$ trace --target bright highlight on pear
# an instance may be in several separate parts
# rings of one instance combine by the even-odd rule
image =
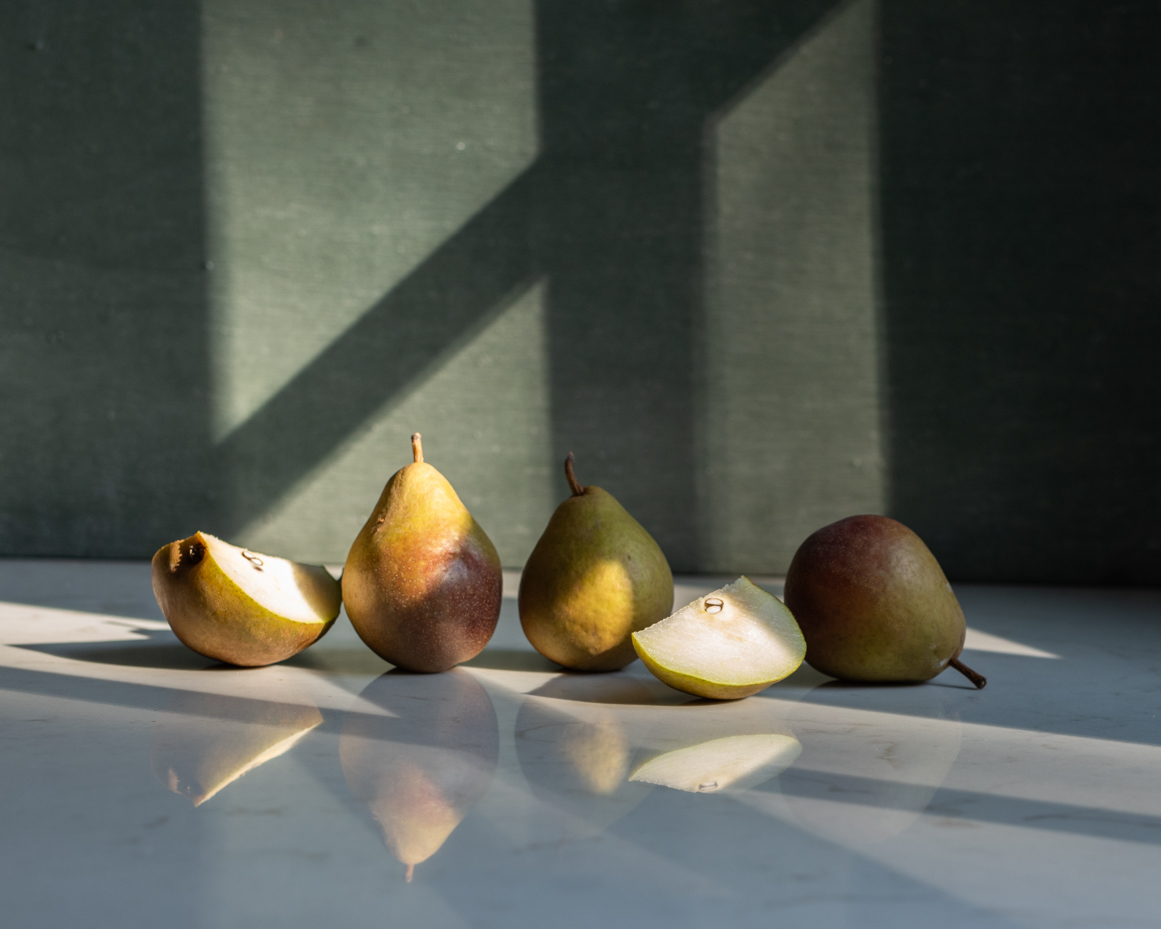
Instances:
[[[497,625],[502,599],[502,571],[497,550],[443,475],[424,460],[420,433],[412,435],[414,462],[399,470],[388,482],[372,514],[350,548],[342,578],[342,592],[348,616],[361,639],[384,660],[409,671],[441,672],[476,656],[489,641]]]
[[[764,733],[724,737],[662,754],[649,760],[636,769],[629,779],[690,792],[711,793],[730,789],[739,790],[757,785],[779,774],[793,763],[802,751],[801,743],[792,735]]]
[[[242,666],[266,666],[293,656],[320,638],[337,617],[341,603],[340,584],[321,566],[306,565],[238,548],[206,533],[200,533],[162,547],[152,560],[152,580],[155,596],[174,633],[189,648],[209,658]]]
[[[793,673],[802,663],[807,646],[793,615],[778,599],[742,577],[735,582],[702,597],[662,621],[632,635],[633,647],[648,669],[664,683],[680,691],[711,699],[738,699],[758,692]]]

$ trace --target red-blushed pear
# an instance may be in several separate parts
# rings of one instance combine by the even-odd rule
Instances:
[[[501,563],[495,547],[442,474],[424,460],[420,433],[412,435],[413,461],[390,478],[374,510],[351,547],[342,576],[342,593],[348,616],[361,639],[384,660],[411,671],[441,672],[476,656],[489,641],[497,625],[502,599]]]
[[[800,545],[787,572],[784,599],[800,625],[807,644],[806,660],[814,669],[839,679],[869,682],[923,682],[952,665],[981,689],[987,680],[958,661],[966,633],[964,614],[936,558],[918,536],[903,524],[882,515],[852,516],[817,530]]]
[[[596,486],[582,487],[573,472],[573,454],[568,454],[564,468],[573,495],[558,506],[526,564],[519,587],[519,615],[527,639],[542,655],[567,668],[586,671],[613,671],[628,665],[636,658],[629,635],[667,616],[674,601],[671,569],[657,543],[611,494]]]
[[[341,603],[340,584],[321,566],[306,565],[241,549],[200,531],[193,536],[163,546],[152,559],[152,584],[158,603],[175,634],[189,648],[209,658],[241,666],[266,666],[293,656],[320,638],[337,618]]]

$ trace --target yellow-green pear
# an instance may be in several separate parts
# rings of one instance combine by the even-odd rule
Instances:
[[[287,752],[308,733],[324,721],[318,707],[297,695],[286,703],[184,691],[178,691],[165,709],[166,714],[153,726],[151,755],[153,769],[159,780],[172,792],[188,797],[197,808],[225,787],[253,769]]]
[[[680,691],[711,699],[737,699],[749,696],[792,674],[802,663],[807,647],[793,615],[778,599],[742,576],[735,582],[702,597],[667,618],[632,636],[632,644],[648,669],[663,682]]]
[[[330,627],[339,613],[341,602],[340,584],[321,566],[306,565],[241,549],[200,531],[193,536],[163,546],[152,559],[152,582],[155,596],[174,633],[189,648],[209,658],[241,666],[266,666],[293,656],[320,638]]]
[[[350,548],[342,578],[342,591],[347,613],[357,633],[368,646],[390,664],[414,671],[439,673],[476,656],[485,647],[496,627],[502,601],[502,570],[496,548],[443,475],[424,460],[420,434],[412,435],[414,462],[399,470],[388,482],[372,514]]]
[[[673,601],[672,573],[664,555],[649,533],[606,491],[596,486],[582,487],[575,477],[571,452],[564,464],[572,495],[559,505],[524,567],[519,589],[519,616],[528,641],[544,656],[565,667],[585,671],[613,671],[630,664],[635,658],[630,635],[655,623],[671,612]]]
[[[392,671],[376,679],[361,693],[359,703],[346,714],[339,742],[340,761],[348,784],[355,797],[368,805],[390,851],[406,867],[405,879],[410,882],[415,867],[438,851],[472,807],[482,798],[490,786],[498,761],[499,739],[496,715],[486,691],[467,671],[460,669],[436,677]]]
[[[966,633],[964,614],[936,558],[915,532],[893,519],[877,515],[852,516],[817,530],[800,545],[787,572],[784,599],[799,621],[808,646],[808,663],[822,673],[845,680],[875,682],[922,682],[952,666],[968,677],[980,689],[987,680],[958,661]]]

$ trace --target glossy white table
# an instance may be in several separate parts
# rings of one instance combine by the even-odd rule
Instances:
[[[0,560],[0,923],[6,927],[572,927],[1161,926],[1161,597],[1158,593],[961,586],[958,591],[972,628],[966,660],[990,679],[979,693],[953,672],[921,687],[853,687],[831,682],[807,668],[755,698],[718,704],[690,699],[654,681],[638,663],[614,675],[564,675],[525,644],[510,596],[493,644],[468,667],[437,677],[394,673],[358,641],[344,616],[318,645],[280,666],[246,671],[217,665],[183,649],[159,618],[145,564]],[[668,776],[677,787],[631,779],[652,757],[698,744]],[[685,578],[677,595],[687,600],[717,584]],[[418,858],[411,883],[398,857]]]

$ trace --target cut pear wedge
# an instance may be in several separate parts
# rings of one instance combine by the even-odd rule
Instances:
[[[635,770],[629,779],[690,792],[707,793],[731,789],[740,790],[759,784],[779,774],[793,763],[802,751],[801,743],[793,735],[777,734],[753,734],[726,737],[671,751],[650,759]]]
[[[201,532],[160,548],[152,560],[152,579],[155,596],[174,633],[187,647],[209,658],[242,666],[264,666],[291,657],[321,637],[337,617],[341,604],[340,584],[321,566],[306,565],[241,549],[206,533]]]
[[[632,634],[633,647],[647,668],[662,682],[680,691],[711,699],[739,699],[756,693],[793,673],[802,663],[806,650],[805,640],[792,614],[778,599],[742,577],[735,582],[702,597],[648,628]]]

